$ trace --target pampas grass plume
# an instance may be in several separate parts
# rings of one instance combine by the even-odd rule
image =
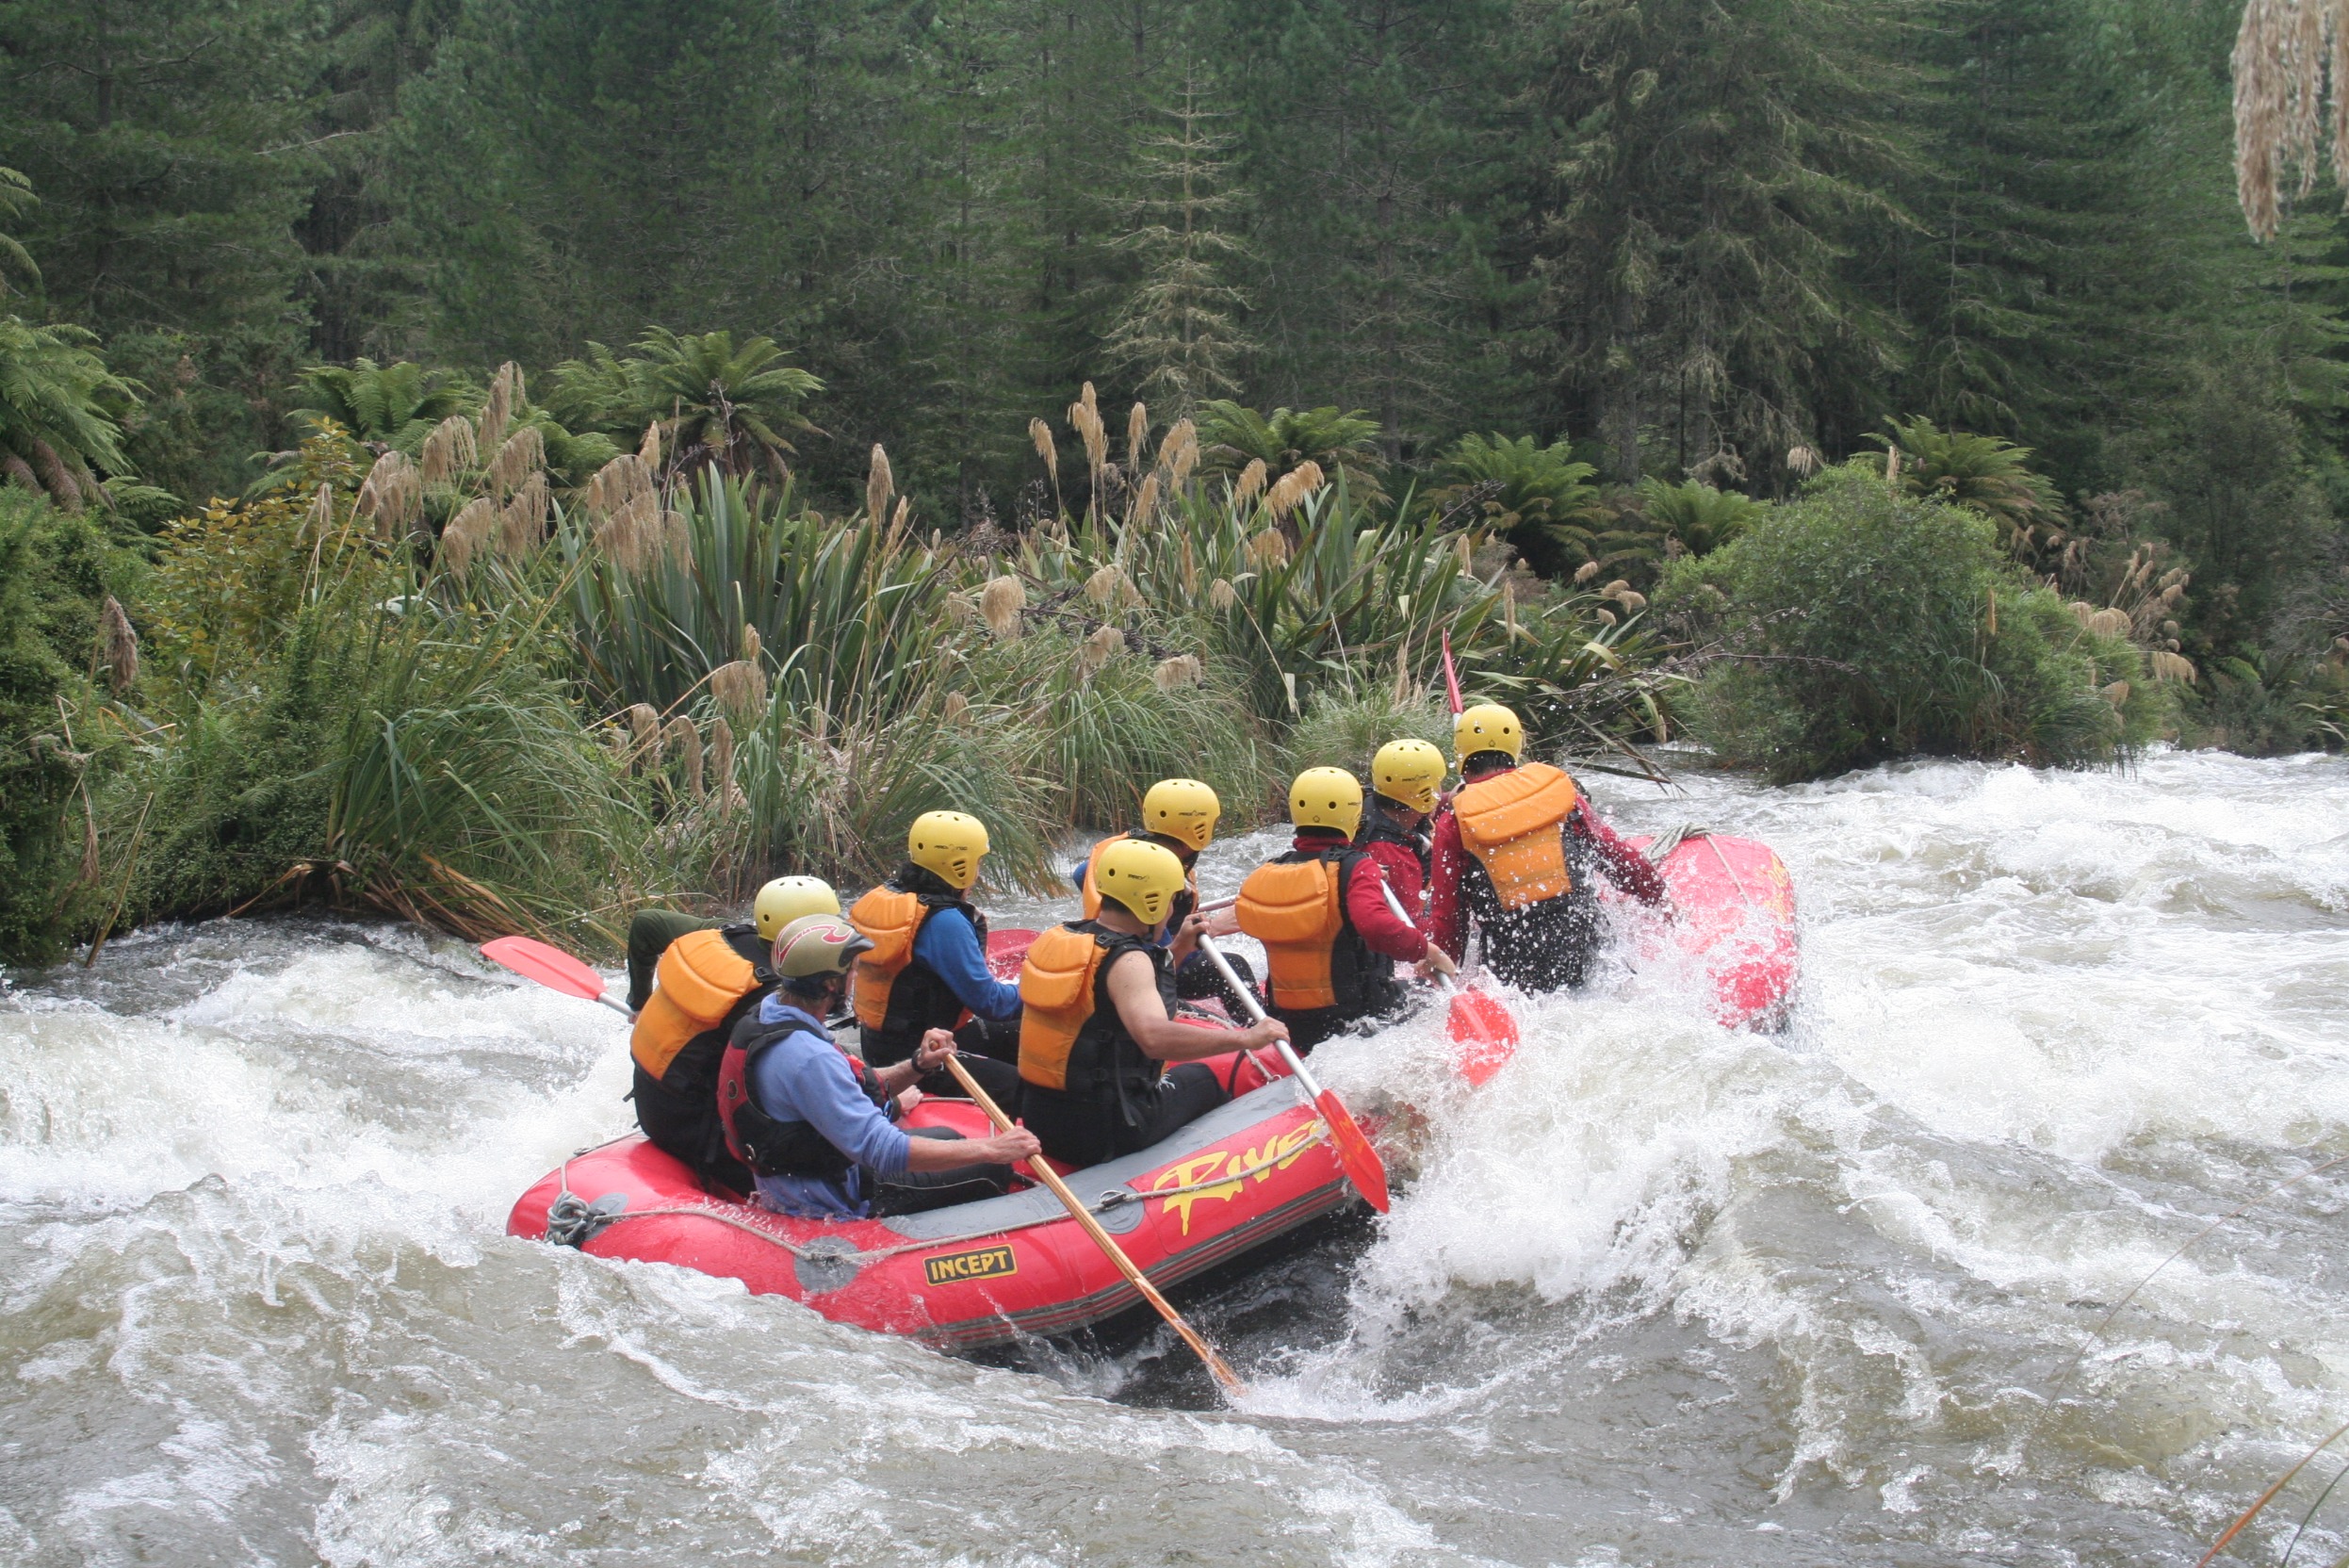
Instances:
[[[881,444],[875,443],[872,448],[866,489],[866,508],[870,526],[877,531],[881,526],[889,499],[894,493],[893,475],[889,458]]]
[[[676,756],[683,766],[691,792],[698,800],[705,792],[704,758],[700,736],[690,719],[680,713],[672,719],[663,730],[664,749]]]
[[[477,497],[461,509],[445,529],[441,542],[445,558],[452,570],[461,575],[469,570],[477,555],[483,551],[499,521],[498,508],[485,497]]]
[[[980,613],[994,636],[1003,640],[1014,640],[1020,635],[1026,596],[1023,586],[1016,577],[1003,575],[990,580],[983,587],[979,601]]]
[[[543,540],[552,503],[544,472],[534,470],[529,474],[501,514],[497,546],[501,554],[517,560],[530,554]]]
[[[1276,529],[1267,529],[1251,538],[1247,547],[1248,556],[1252,564],[1261,569],[1266,569],[1285,564],[1290,555],[1289,541]]]
[[[1235,503],[1244,504],[1251,500],[1264,489],[1268,469],[1262,459],[1252,459],[1243,470],[1234,487],[1233,496]]]
[[[139,659],[138,637],[122,605],[109,594],[104,601],[101,619],[102,659],[107,669],[110,684],[118,694],[125,690],[138,678]]]
[[[481,413],[478,433],[479,450],[486,451],[498,448],[507,433],[519,369],[513,361],[502,365],[495,376]]]
[[[634,754],[656,765],[659,761],[661,749],[661,723],[657,710],[648,704],[639,702],[627,709],[624,715],[630,733]]]
[[[711,721],[709,739],[711,769],[718,785],[722,809],[728,804],[727,797],[732,780],[736,744],[733,728],[725,716],[719,715]]]
[[[421,449],[422,482],[427,484],[447,483],[457,472],[474,466],[478,457],[473,424],[461,416],[453,415],[440,422],[427,437]]]
[[[1126,644],[1124,633],[1116,627],[1104,625],[1099,628],[1079,645],[1076,662],[1081,676],[1089,677],[1106,665],[1114,656],[1124,650]]]

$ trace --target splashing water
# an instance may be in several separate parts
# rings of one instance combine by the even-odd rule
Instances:
[[[506,1206],[563,1154],[627,1128],[625,1039],[608,1012],[504,981],[458,946],[405,928],[305,920],[161,929],[112,942],[96,967],[17,976],[0,1004],[0,1560],[12,1562],[671,1563],[732,1558],[837,1562],[2191,1562],[2229,1516],[2349,1409],[2349,1166],[2296,1185],[2171,1263],[2096,1335],[2112,1307],[2206,1222],[2349,1145],[2349,763],[2161,754],[2129,776],[1924,764],[1781,792],[1691,775],[1681,796],[1603,780],[1600,800],[1625,832],[1698,823],[1773,843],[1797,879],[1806,976],[1790,1030],[1772,1038],[1717,1028],[1702,988],[1626,913],[1603,974],[1580,996],[1518,1000],[1525,1044],[1486,1090],[1458,1087],[1434,1021],[1324,1047],[1315,1062],[1356,1102],[1409,1102],[1411,1183],[1384,1222],[1353,1217],[1183,1298],[1256,1386],[1247,1411],[1221,1412],[1170,1337],[1145,1325],[982,1365],[843,1328],[728,1282],[505,1239]],[[1222,891],[1277,841],[1263,835],[1211,851],[1206,881]],[[2300,1554],[2329,1561],[2349,1533],[2349,1502],[2321,1514]],[[2306,1500],[2237,1552],[2272,1560]]]

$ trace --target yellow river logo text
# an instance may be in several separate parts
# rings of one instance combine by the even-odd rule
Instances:
[[[1242,1192],[1248,1173],[1260,1183],[1268,1180],[1275,1170],[1293,1165],[1321,1136],[1319,1123],[1310,1121],[1278,1136],[1262,1148],[1249,1148],[1243,1151],[1215,1150],[1178,1162],[1166,1169],[1151,1183],[1151,1191],[1186,1188],[1165,1199],[1161,1211],[1180,1214],[1183,1234],[1189,1234],[1192,1204],[1204,1200],[1227,1200]],[[1202,1186],[1225,1169],[1243,1174],[1227,1181]]]
[[[925,1259],[925,1274],[931,1286],[1009,1276],[1018,1272],[1013,1249],[1008,1245],[999,1245],[975,1250]]]

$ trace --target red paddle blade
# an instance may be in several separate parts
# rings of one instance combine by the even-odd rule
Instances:
[[[1032,929],[1007,928],[989,931],[987,960],[991,972],[1000,980],[1012,981],[1019,977],[1029,948],[1039,935]]]
[[[1390,1193],[1383,1163],[1334,1090],[1325,1089],[1316,1097],[1315,1106],[1331,1130],[1335,1151],[1344,1173],[1374,1210],[1383,1214],[1390,1210]]]
[[[1458,680],[1449,641],[1448,629],[1442,634],[1442,650],[1448,702],[1451,712],[1457,717],[1463,710],[1462,694]]]
[[[1460,1049],[1458,1062],[1460,1073],[1472,1086],[1479,1086],[1491,1079],[1512,1057],[1520,1038],[1515,1019],[1498,999],[1481,991],[1462,990],[1455,993],[1449,1007],[1449,1034]]]
[[[483,943],[479,951],[490,960],[516,973],[557,991],[592,1001],[601,999],[605,987],[602,977],[582,961],[547,944],[526,937],[507,936]]]

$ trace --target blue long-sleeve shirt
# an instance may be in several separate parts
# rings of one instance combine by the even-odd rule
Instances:
[[[895,1127],[859,1086],[848,1060],[824,1031],[802,1014],[802,1027],[757,1055],[747,1078],[751,1098],[763,1112],[778,1120],[806,1122],[854,1163],[840,1180],[791,1175],[757,1177],[759,1194],[779,1212],[806,1217],[857,1217],[867,1213],[869,1177],[897,1177],[908,1168],[909,1135]],[[771,994],[759,1004],[759,1021],[779,1024],[801,1011],[777,994]]]
[[[913,945],[913,957],[937,973],[962,1004],[977,1017],[994,1021],[1019,1019],[1022,1010],[1017,985],[997,980],[987,965],[985,950],[971,921],[941,908],[923,923]]]

